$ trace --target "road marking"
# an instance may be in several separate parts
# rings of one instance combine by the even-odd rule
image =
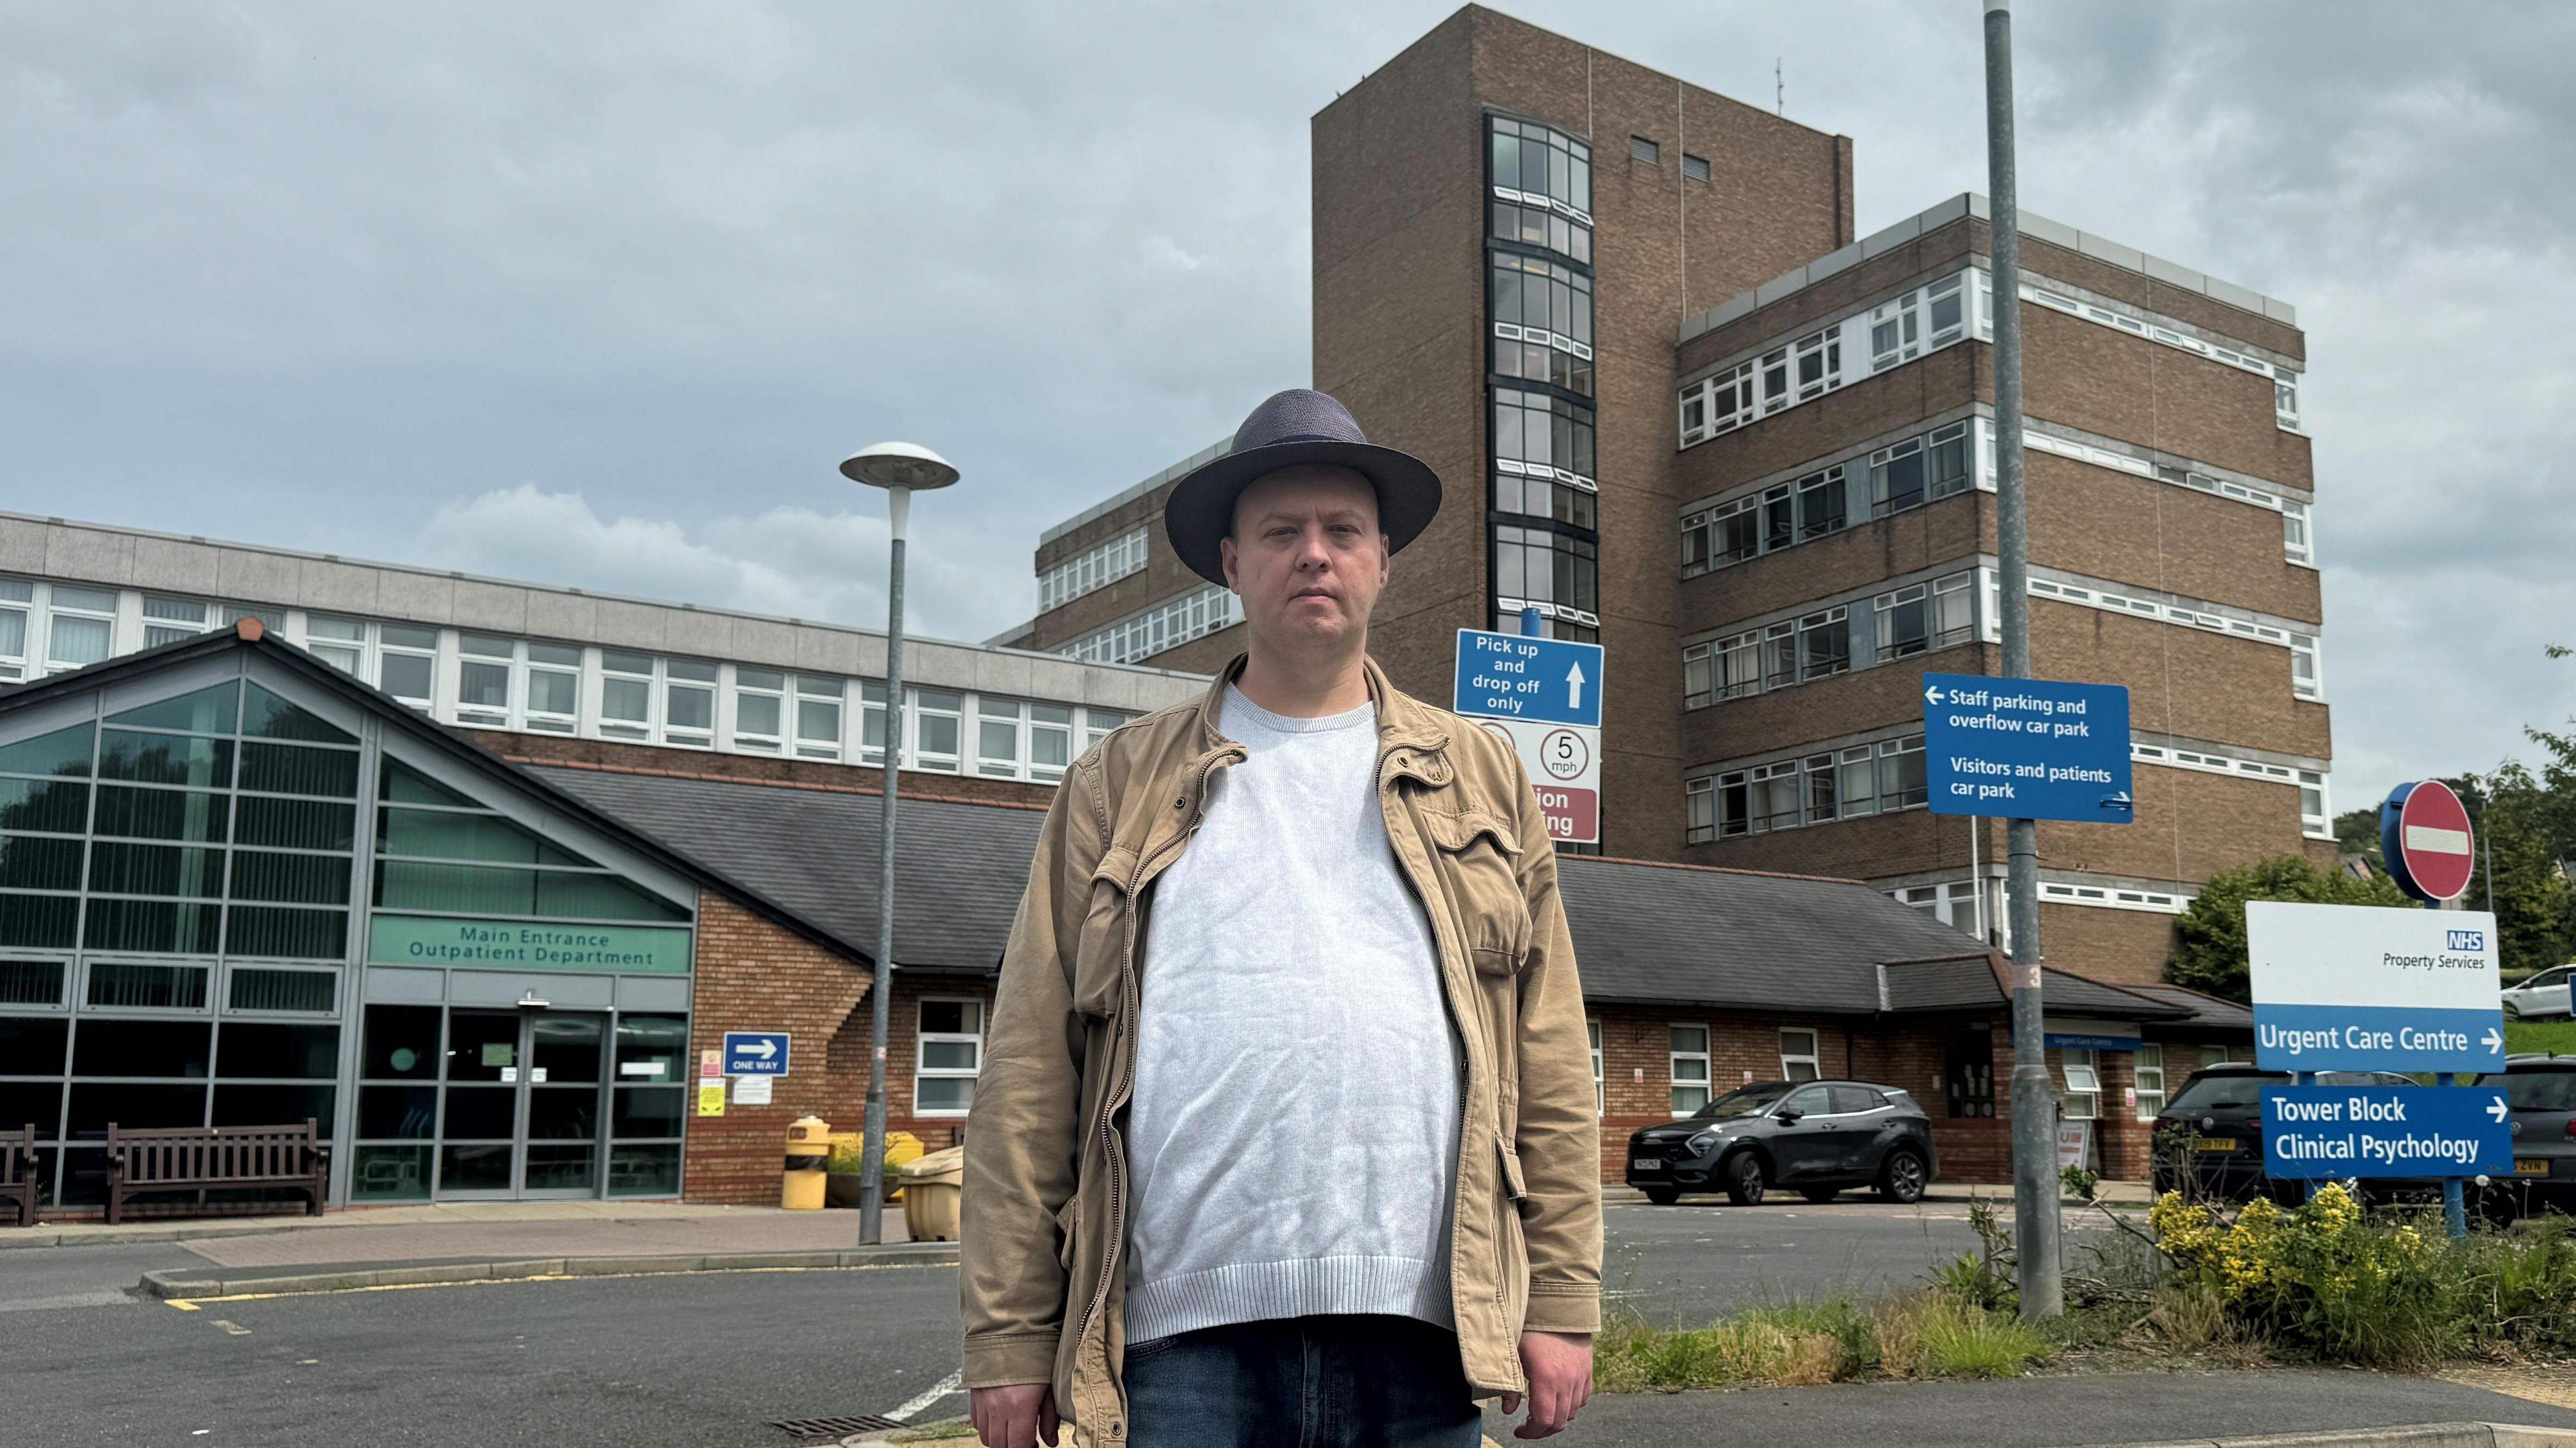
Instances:
[[[950,1374],[927,1390],[908,1401],[884,1416],[899,1421],[907,1421],[915,1414],[928,1408],[959,1390],[962,1384],[962,1369]]]
[[[185,1312],[195,1312],[200,1309],[195,1302],[180,1300],[167,1300],[167,1304],[174,1309]]]
[[[250,1335],[251,1330],[227,1320],[215,1319],[212,1324],[230,1335]]]
[[[360,1287],[249,1293],[163,1299],[169,1306],[181,1311],[198,1311],[201,1304],[244,1301],[262,1301],[301,1296],[339,1295],[542,1282],[601,1281],[705,1275],[734,1274],[738,1275],[907,1270],[918,1267],[954,1267],[954,1263],[938,1262],[923,1263],[891,1262],[845,1266],[813,1267],[712,1268],[675,1272],[592,1274],[563,1273],[445,1282],[381,1284]]]

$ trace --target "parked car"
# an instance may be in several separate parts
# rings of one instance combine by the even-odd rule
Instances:
[[[2494,1211],[2501,1196],[2505,1215],[2551,1209],[2576,1212],[2576,1054],[2509,1056],[2504,1073],[2484,1076],[2479,1084],[2501,1084],[2505,1090],[2513,1137],[2514,1174],[2510,1183],[2492,1180],[2484,1194],[2489,1211]]]
[[[2160,1193],[2194,1181],[2201,1192],[2225,1199],[2243,1199],[2266,1189],[2259,1089],[2266,1084],[2289,1084],[2291,1073],[2260,1070],[2248,1063],[2227,1063],[2195,1071],[2155,1118],[2156,1151],[2152,1172],[2154,1189]],[[2374,1071],[2319,1072],[2320,1085],[2415,1086],[2417,1079],[2401,1073]],[[2300,1188],[2297,1182],[2281,1183],[2282,1196]]]
[[[1625,1180],[1657,1204],[1672,1204],[1685,1192],[1723,1191],[1737,1205],[1758,1205],[1774,1185],[1796,1190],[1811,1202],[1825,1202],[1848,1188],[1874,1187],[1882,1198],[1906,1204],[1920,1199],[1937,1171],[1937,1160],[1925,1112],[1903,1088],[1868,1082],[1840,1080],[1797,1083],[1778,1081],[1747,1085],[1712,1101],[1688,1118],[1639,1130],[1630,1139]]]
[[[2571,985],[2576,985],[2576,964],[2567,964],[2542,971],[2501,992],[2502,1009],[2507,1019],[2538,1019],[2576,1015],[2576,1005],[2571,1005]]]

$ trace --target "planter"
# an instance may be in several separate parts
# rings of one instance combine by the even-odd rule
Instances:
[[[858,1174],[831,1173],[826,1176],[826,1207],[856,1209],[861,1205],[862,1179]]]

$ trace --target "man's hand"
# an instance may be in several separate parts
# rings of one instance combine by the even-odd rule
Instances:
[[[1057,1443],[1059,1423],[1050,1384],[1021,1384],[973,1389],[970,1394],[970,1418],[984,1448],[1032,1448],[1040,1441],[1052,1448]],[[1588,1392],[1589,1352],[1586,1346],[1583,1370]]]
[[[1553,1435],[1565,1428],[1588,1400],[1592,1386],[1593,1354],[1591,1336],[1525,1331],[1519,1339],[1519,1351],[1529,1384],[1529,1415],[1513,1434],[1518,1439],[1535,1439]],[[1500,1406],[1507,1416],[1520,1410],[1522,1394],[1505,1393]],[[1005,1448],[987,1438],[988,1448]]]

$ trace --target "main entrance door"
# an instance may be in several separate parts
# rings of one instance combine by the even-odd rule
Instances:
[[[606,1017],[600,1014],[454,1009],[449,1020],[437,1195],[441,1198],[595,1197],[599,1192]]]

